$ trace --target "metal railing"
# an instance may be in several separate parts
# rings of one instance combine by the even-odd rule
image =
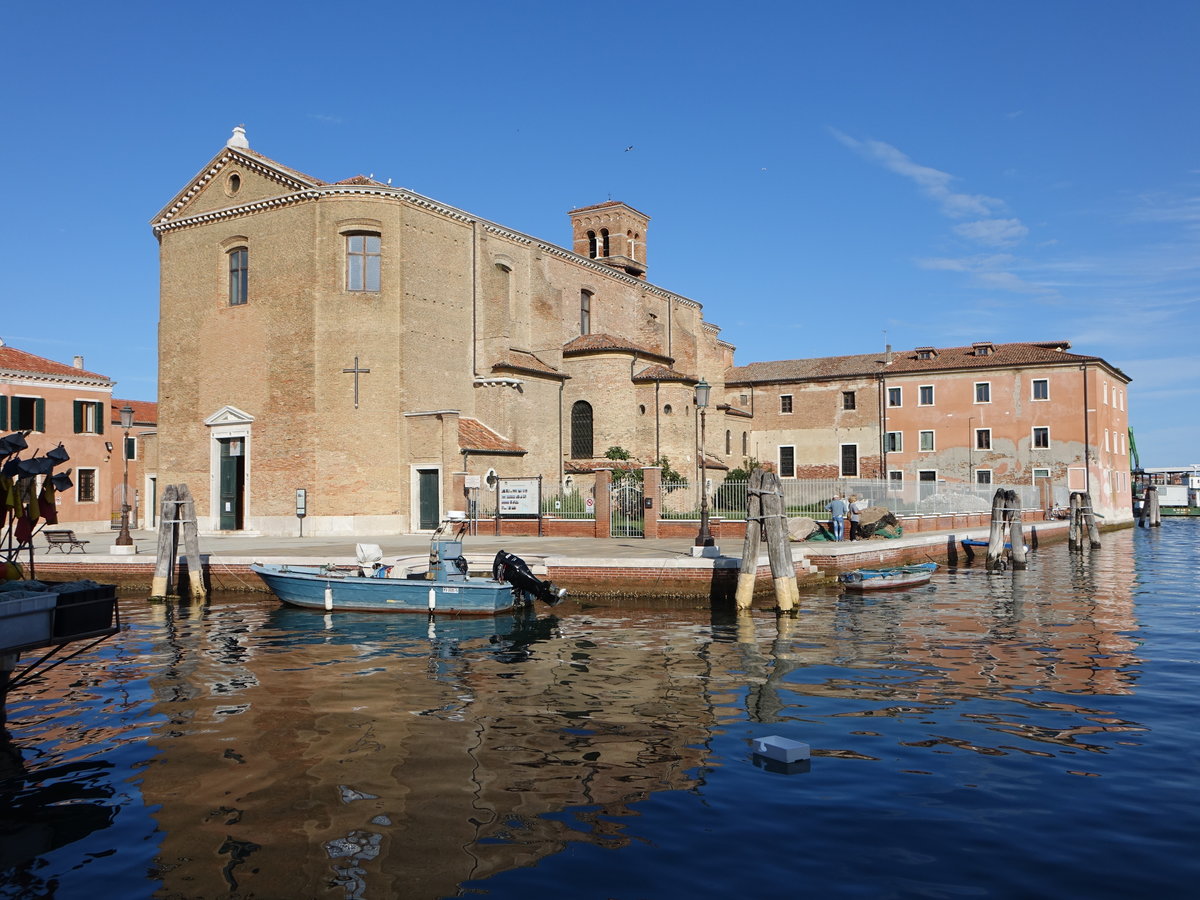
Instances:
[[[920,515],[985,513],[990,512],[995,491],[1002,487],[1016,491],[1021,508],[1034,509],[1041,507],[1039,490],[1031,485],[975,485],[955,483],[908,481],[900,483],[873,479],[783,479],[782,488],[785,508],[789,516],[806,516],[818,519],[827,518],[826,505],[836,493],[846,499],[852,494],[868,500],[872,506],[884,507],[898,515]],[[663,482],[659,500],[659,519],[698,519],[700,499],[695,487],[687,481]],[[710,515],[729,520],[741,520],[745,515],[748,481],[727,480],[713,488],[709,497]]]

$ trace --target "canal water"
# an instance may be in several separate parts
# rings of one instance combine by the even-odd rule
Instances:
[[[1198,565],[1200,520],[1167,520],[1161,529],[1106,533],[1102,550],[1071,554],[1064,544],[1036,549],[1028,571],[988,576],[979,566],[942,569],[928,587],[867,597],[808,591],[796,618],[617,606],[537,611],[536,618],[459,621],[292,610],[254,595],[222,595],[205,605],[122,602],[125,632],[12,695],[0,764],[0,898],[574,898],[820,897],[1023,898],[1192,897],[1200,881]],[[768,735],[808,743],[812,760],[787,766],[755,756],[756,740]]]

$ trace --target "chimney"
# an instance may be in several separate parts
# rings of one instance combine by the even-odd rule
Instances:
[[[893,359],[892,354],[892,346],[889,344],[885,344],[885,365],[891,365]]]
[[[75,355],[73,358],[73,364],[74,368],[81,370],[84,368],[84,357],[81,355]]]

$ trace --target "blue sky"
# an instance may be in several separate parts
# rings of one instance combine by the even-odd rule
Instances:
[[[147,222],[243,123],[254,150],[327,181],[368,173],[564,246],[570,208],[618,198],[648,213],[649,279],[697,301],[737,349],[738,363],[972,342],[1069,339],[1077,352],[1100,355],[1132,376],[1129,409],[1144,465],[1200,463],[1200,130],[1198,126],[1200,3],[1082,2],[501,3],[199,4],[161,1],[107,4],[8,4],[0,79],[6,125],[0,158],[9,179],[3,215],[0,337],[13,346],[66,362],[83,353],[88,368],[118,380],[117,396],[150,399],[156,394],[157,247]]]

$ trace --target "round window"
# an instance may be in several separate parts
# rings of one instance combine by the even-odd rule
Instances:
[[[665,415],[670,415],[672,412],[672,407],[669,403],[663,406],[663,411]]]
[[[240,175],[236,173],[231,173],[226,182],[226,193],[230,196],[236,195],[239,191],[241,186],[241,180]]]

